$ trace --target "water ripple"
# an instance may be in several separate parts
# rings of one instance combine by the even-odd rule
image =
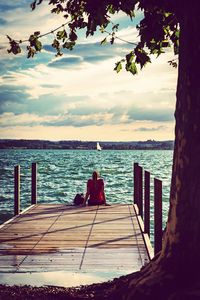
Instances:
[[[91,175],[94,170],[98,170],[104,179],[105,183],[106,196],[109,203],[131,203],[133,191],[133,163],[137,162],[147,170],[151,172],[151,186],[153,189],[153,177],[163,180],[163,199],[164,223],[166,219],[168,207],[172,160],[172,151],[166,150],[150,150],[146,151],[142,150],[122,151],[110,150],[106,150],[99,152],[95,151],[77,150],[0,150],[0,210],[6,210],[9,215],[13,212],[13,184],[14,186],[13,174],[15,165],[21,165],[21,203],[22,209],[30,205],[31,193],[31,162],[38,162],[38,203],[71,203],[76,193],[85,193],[87,180]],[[5,212],[2,218],[0,213],[0,223],[5,217]],[[151,203],[153,200],[153,195],[151,192]]]

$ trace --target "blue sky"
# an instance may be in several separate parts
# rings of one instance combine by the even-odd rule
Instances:
[[[108,140],[125,141],[154,139],[159,140],[174,139],[174,119],[175,95],[177,76],[177,70],[169,66],[167,61],[173,58],[173,52],[169,50],[159,58],[152,57],[152,63],[135,76],[123,71],[117,74],[113,70],[116,62],[132,49],[132,45],[119,41],[112,45],[101,46],[100,41],[106,36],[99,33],[91,38],[86,39],[82,31],[79,35],[79,42],[73,51],[65,51],[62,57],[56,58],[53,50],[50,46],[53,35],[47,36],[42,39],[45,48],[33,59],[27,59],[25,52],[17,56],[12,55],[7,53],[8,44],[7,43],[6,34],[17,39],[26,39],[33,31],[47,32],[64,23],[62,16],[52,15],[46,2],[31,13],[29,4],[33,1],[23,0],[7,0],[4,4],[0,3],[0,119],[1,132],[0,138],[17,138],[63,140],[71,139],[86,140]],[[118,36],[132,42],[137,41],[137,32],[135,24],[141,16],[139,12],[136,19],[132,24],[124,14],[118,14],[113,21],[120,24]]]

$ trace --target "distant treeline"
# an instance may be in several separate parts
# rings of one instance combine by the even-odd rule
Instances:
[[[17,149],[15,148],[22,149],[62,149],[81,150],[79,149],[88,150],[92,150],[96,149],[96,142],[90,141],[80,141],[74,140],[58,141],[36,140],[28,140],[22,139],[18,140],[10,139],[0,139],[0,149]],[[148,150],[154,150],[158,149],[163,150],[169,150],[173,149],[174,141],[164,141],[146,140],[148,141],[116,142],[100,142],[102,149],[107,150],[135,150],[139,149]]]

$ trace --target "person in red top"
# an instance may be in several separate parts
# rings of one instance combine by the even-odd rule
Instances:
[[[103,179],[99,178],[99,175],[97,171],[94,171],[92,175],[92,179],[89,179],[87,182],[87,191],[85,196],[83,205],[86,205],[87,199],[88,201],[88,205],[106,205],[106,199],[104,191],[104,183]]]

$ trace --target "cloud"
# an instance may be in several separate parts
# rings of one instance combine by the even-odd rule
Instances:
[[[45,120],[41,124],[48,126],[71,126],[78,127],[108,124],[112,125],[121,124],[131,124],[137,121],[143,121],[168,122],[173,120],[174,106],[175,75],[163,74],[158,73],[154,75],[151,70],[146,68],[144,72],[135,77],[127,73],[116,74],[112,70],[113,61],[102,60],[99,64],[89,65],[85,68],[80,68],[77,74],[77,69],[59,68],[58,69],[40,64],[33,68],[23,69],[19,72],[9,71],[7,75],[2,76],[2,81],[0,98],[1,104],[1,113],[11,112],[15,114],[22,114],[27,113],[45,117],[59,115],[59,119]],[[74,63],[81,58],[73,57],[64,57],[60,59],[51,61],[62,65],[67,62]],[[156,65],[150,67],[155,69]],[[81,64],[85,63],[80,60]],[[92,117],[95,116],[96,120]]]
[[[142,132],[150,132],[159,131],[166,130],[167,128],[167,126],[158,126],[156,127],[140,127],[136,129],[135,130],[135,131]]]
[[[0,26],[7,24],[7,21],[5,19],[1,18],[0,19]]]
[[[30,4],[26,1],[28,0],[14,0],[16,1],[11,0],[7,0],[5,1],[3,2],[5,3],[1,3],[0,8],[0,12],[4,12],[5,13],[7,11],[14,10],[18,8],[24,8],[22,7],[26,6],[30,8]]]
[[[65,102],[61,100],[56,103],[50,98],[45,98],[38,101],[30,101],[28,105],[22,101],[17,103],[6,102],[7,111],[2,112],[2,126],[6,126],[6,121],[9,126],[14,126],[17,119],[17,124],[33,126],[41,125],[48,126],[65,126],[82,127],[95,125],[96,126],[123,124],[128,125],[135,124],[139,121],[145,121],[161,123],[167,122],[166,121],[159,118],[155,117],[155,112],[151,110],[151,117],[147,118],[149,111],[144,108],[142,114],[134,119],[131,119],[127,111],[123,106],[119,107],[114,107],[110,110],[106,108],[101,108],[97,106],[78,105],[73,108],[64,109],[65,105]],[[141,127],[136,131],[155,131],[154,127],[149,128],[149,125],[147,130],[146,127]],[[159,130],[164,129],[163,125],[156,126]],[[28,114],[30,117],[25,118]],[[71,101],[70,105],[74,104]],[[168,122],[172,120],[169,118]]]
[[[68,111],[68,109],[75,107],[76,103],[80,103],[84,101],[87,101],[87,97],[81,96],[74,97],[70,96],[65,96],[61,95],[56,97],[56,102],[55,100],[55,96],[50,94],[51,93],[40,96],[38,99],[32,99],[26,91],[23,86],[19,87],[5,85],[1,87],[0,96],[0,113],[2,114],[7,112],[9,113],[20,114],[25,113],[36,114],[40,116],[53,115],[62,114]],[[59,89],[59,86],[52,86],[51,89]],[[50,89],[48,86],[44,88]]]
[[[109,123],[109,121],[112,117],[113,116],[107,113],[98,113],[90,115],[73,115],[66,113],[67,114],[57,115],[50,115],[40,116],[35,114],[25,113],[21,114],[17,114],[9,112],[10,113],[6,112],[7,113],[3,113],[0,117],[0,126],[2,127],[25,126],[40,126],[38,125],[47,126],[59,127],[61,126],[84,127],[93,125],[97,126],[101,126],[105,124]]]
[[[55,16],[55,15],[50,13],[50,9],[47,3],[42,3],[38,9],[34,11],[31,11],[30,4],[32,2],[27,2],[27,0],[18,0],[14,1],[6,1],[6,4],[0,4],[0,17],[6,20],[6,26],[2,27],[0,40],[1,44],[7,44],[6,34],[18,40],[22,39],[23,40],[27,39],[32,32],[42,29],[41,33],[45,33],[57,27],[63,23],[63,17],[60,15]],[[49,36],[43,38],[43,41],[47,41],[49,38]]]
[[[148,108],[143,107],[143,108],[138,107],[134,107],[128,112],[128,116],[130,121],[135,120],[149,120],[153,121],[162,122],[170,121],[174,120],[174,111],[172,108],[160,107],[159,109],[154,107],[152,108]]]
[[[26,59],[25,51],[18,56],[8,55],[5,49],[1,49],[0,76],[0,111],[1,125],[4,126],[2,136],[20,136],[31,133],[30,137],[46,137],[45,129],[49,138],[54,131],[56,139],[70,136],[76,138],[90,138],[98,132],[98,136],[105,138],[116,136],[123,140],[141,136],[142,138],[165,134],[172,134],[173,115],[175,103],[175,95],[177,70],[169,67],[167,61],[173,56],[169,52],[156,59],[152,58],[153,63],[145,68],[136,77],[124,71],[117,74],[113,70],[115,63],[133,49],[133,45],[127,44],[117,40],[114,45],[107,44],[103,46],[100,42],[104,36],[99,33],[92,38],[86,39],[82,30],[79,42],[72,51],[65,50],[62,58],[55,58],[56,51],[50,46],[53,35],[48,36],[43,38],[44,50],[36,55],[34,59]],[[4,4],[0,4],[0,24],[2,28],[0,38],[1,47],[8,47],[5,34],[14,34],[15,39],[26,38],[34,31],[39,30],[44,33],[58,27],[63,21],[62,17],[49,14],[49,6],[44,3],[35,11],[31,13],[28,0],[7,0]],[[133,42],[137,40],[137,31],[132,25],[131,21],[127,21],[127,16],[118,15],[120,19],[120,29],[117,35],[122,38]],[[137,20],[141,19],[141,14]],[[119,135],[123,130],[123,135]],[[167,126],[168,130],[163,127]]]
[[[113,58],[113,55],[103,54],[94,55],[93,51],[92,53],[91,51],[92,55],[86,56],[75,56],[71,55],[71,56],[68,55],[64,57],[58,59],[54,59],[50,62],[48,63],[48,67],[59,68],[67,69],[68,68],[77,67],[75,68],[80,67],[78,68],[84,67],[84,62],[93,64],[95,63],[104,61]],[[89,53],[91,50],[89,44],[87,53]]]
[[[22,7],[22,1],[18,1],[12,2],[14,1],[10,2],[12,1],[6,1],[6,5],[5,3],[0,5],[0,11],[1,13],[5,13],[16,9],[20,7],[21,5]]]
[[[110,45],[109,43],[104,45],[100,44],[101,39],[97,39],[99,40],[95,42],[93,42],[89,37],[87,43],[77,43],[73,50],[63,49],[62,48],[62,52],[64,52],[64,54],[75,56],[79,56],[85,58],[97,56],[97,57],[101,57],[105,56],[106,60],[109,55],[109,58],[118,56],[121,57],[125,55],[129,50],[131,51],[133,47],[132,45],[124,43],[122,44],[116,44]],[[43,45],[44,50],[50,53],[55,53],[55,49],[49,44],[44,44],[44,47]]]
[[[109,112],[108,109],[104,108],[98,106],[98,104],[96,105],[85,105],[81,104],[83,105],[79,105],[72,108],[69,108],[68,111],[71,115],[82,116],[93,115],[97,114],[101,112],[102,113],[107,113],[112,114],[112,112]]]
[[[3,49],[2,52],[6,52],[6,54],[0,53],[2,54],[0,64],[0,75],[2,75],[2,78],[7,78],[4,76],[11,76],[14,78],[14,73],[18,73],[23,72],[23,70],[32,69],[36,66],[41,63],[47,64],[51,59],[52,61],[52,56],[53,55],[49,54],[40,53],[33,58],[35,59],[29,58],[31,59],[27,59],[27,57],[23,55],[15,56],[11,54],[8,56],[7,50]],[[6,49],[8,49],[9,48],[7,44]],[[12,75],[11,72],[14,72]]]
[[[84,57],[84,61],[91,63],[94,63],[104,61],[108,59],[110,59],[114,57],[110,55],[100,55],[96,56],[92,55],[90,56],[86,56]]]
[[[9,112],[21,113],[23,111],[24,101],[25,96],[28,97],[28,96],[25,92],[23,86],[13,87],[7,86],[9,85],[3,85],[5,86],[1,86],[0,97],[0,113]]]
[[[58,88],[61,86],[57,84],[41,84],[41,88],[42,87],[50,89]]]
[[[76,66],[80,66],[80,64],[83,60],[82,61],[81,57],[76,57],[70,56],[72,57],[66,57],[58,59],[53,61],[48,64],[49,67],[58,68],[65,68],[63,69],[69,68]]]

